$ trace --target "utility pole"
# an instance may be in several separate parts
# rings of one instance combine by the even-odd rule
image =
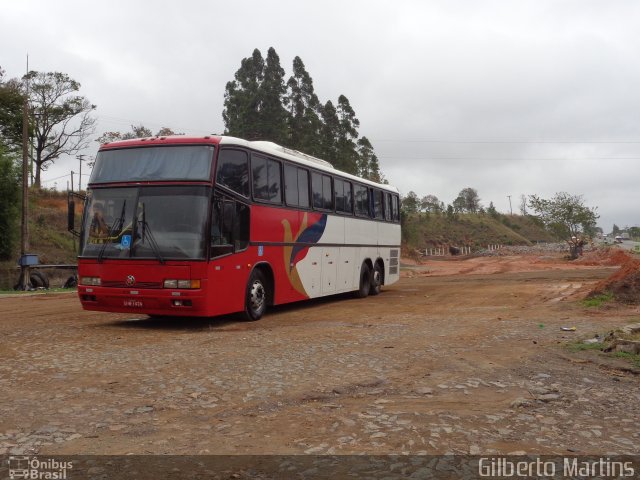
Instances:
[[[510,214],[513,215],[512,206],[511,199],[511,195],[507,195],[508,199],[509,199],[510,209]]]
[[[70,172],[71,176],[71,190],[73,193],[74,189],[74,185],[73,180],[74,171],[72,171]]]
[[[79,161],[79,167],[78,186],[78,192],[81,192],[81,186],[82,166],[82,162],[85,161],[84,158],[87,155],[81,154],[79,155],[76,156],[76,157]]]

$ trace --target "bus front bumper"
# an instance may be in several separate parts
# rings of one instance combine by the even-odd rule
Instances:
[[[202,290],[143,289],[135,290],[115,288],[78,286],[78,295],[84,309],[89,310],[128,313],[138,313],[152,315],[183,316],[207,316],[205,297]]]

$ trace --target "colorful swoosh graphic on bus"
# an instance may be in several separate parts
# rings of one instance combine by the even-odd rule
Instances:
[[[285,270],[294,289],[306,297],[308,296],[300,278],[296,267],[297,263],[303,259],[308,251],[309,244],[314,244],[318,242],[322,236],[325,230],[327,221],[327,215],[323,213],[315,223],[308,225],[308,214],[305,213],[298,231],[294,239],[289,221],[285,219],[282,222],[284,229],[284,242],[290,245],[284,246],[284,256]]]

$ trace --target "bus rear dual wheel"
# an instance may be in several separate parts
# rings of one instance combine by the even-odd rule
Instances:
[[[382,266],[378,263],[374,264],[373,272],[366,262],[363,262],[361,267],[359,288],[355,293],[357,298],[364,298],[370,295],[377,295],[380,293],[383,279],[383,271]]]

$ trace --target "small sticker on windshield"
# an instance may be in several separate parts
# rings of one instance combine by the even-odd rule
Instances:
[[[131,235],[123,235],[121,239],[121,246],[125,248],[129,248],[131,245]]]
[[[258,248],[258,256],[263,256],[264,251],[264,247],[263,245],[259,245]]]

